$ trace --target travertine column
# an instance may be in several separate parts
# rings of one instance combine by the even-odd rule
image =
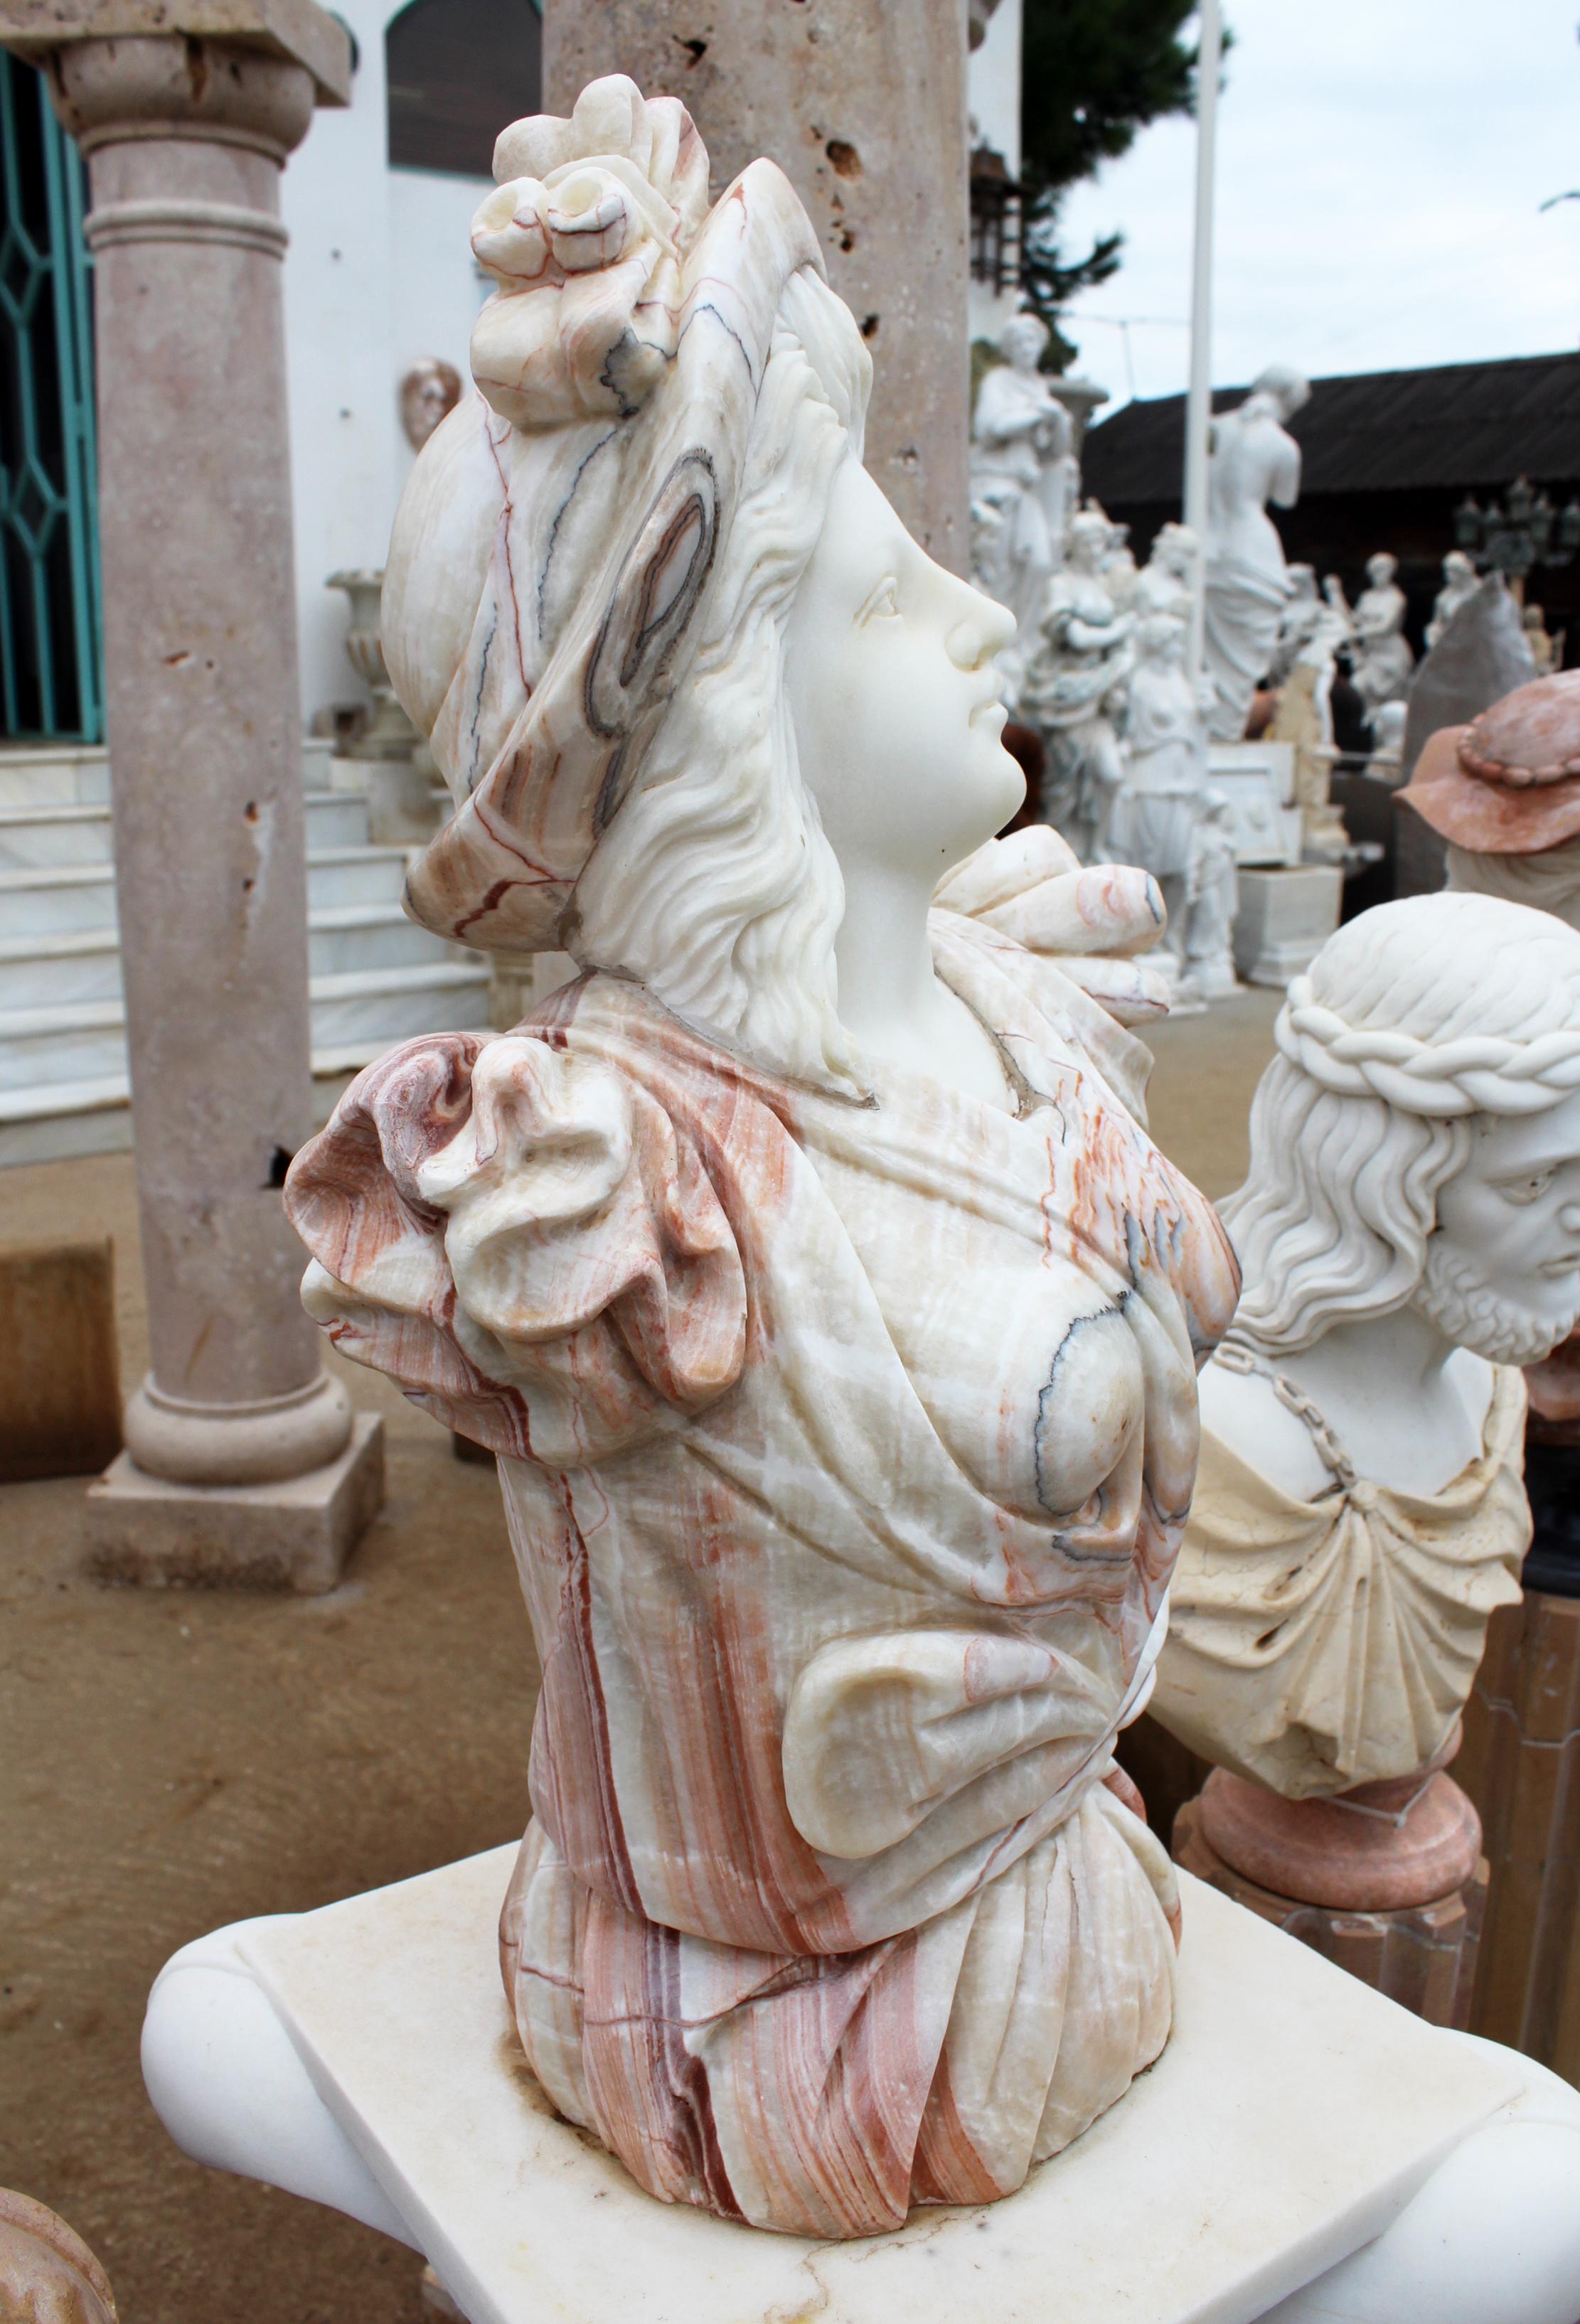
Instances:
[[[966,0],[546,0],[544,97],[549,109],[568,115],[585,82],[612,70],[628,73],[648,95],[676,94],[693,114],[711,156],[716,193],[759,153],[777,160],[792,180],[822,240],[831,281],[869,337],[878,369],[867,438],[867,465],[912,530],[940,560],[963,574],[968,564],[966,471],[969,426],[967,292],[968,204],[966,99]]]
[[[282,1168],[310,1127],[304,825],[281,292],[280,171],[320,99],[345,101],[350,70],[345,31],[310,0],[0,0],[0,38],[45,66],[58,113],[87,154],[91,180],[107,717],[135,1146],[153,1368],[126,1413],[126,1451],[91,1497],[99,1561],[135,1578],[221,1576],[325,1587],[379,1493],[377,1424],[354,1424],[344,1389],[321,1371],[319,1337],[299,1305],[301,1253],[282,1214]]]

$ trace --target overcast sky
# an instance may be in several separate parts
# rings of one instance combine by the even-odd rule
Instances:
[[[1580,185],[1580,0],[1223,0],[1234,36],[1219,109],[1213,378],[1219,385],[1246,382],[1269,360],[1291,361],[1314,376],[1547,352],[1580,346],[1580,199],[1541,213],[1542,201]],[[1141,132],[1130,154],[1067,198],[1064,240],[1071,252],[1116,226],[1127,235],[1122,272],[1079,301],[1066,325],[1085,371],[1122,400],[1173,393],[1186,386],[1195,126],[1170,120]]]

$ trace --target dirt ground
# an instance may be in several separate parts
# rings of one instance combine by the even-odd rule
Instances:
[[[307,1909],[514,1838],[526,1820],[525,1772],[536,1670],[490,1468],[456,1461],[445,1435],[379,1379],[346,1367],[355,1400],[386,1418],[389,1499],[337,1592],[317,1600],[105,1588],[79,1575],[82,1480],[0,1488],[0,2181],[49,2202],[85,2236],[108,2269],[125,2324],[415,2324],[425,2317],[413,2255],[341,2216],[185,2161],[165,2137],[142,2090],[136,2043],[147,1987],[171,1950],[210,1927],[252,1914]],[[1150,1109],[1158,1141],[1214,1196],[1240,1183],[1250,1092],[1270,1054],[1277,995],[1257,991],[1160,1029]],[[0,1242],[114,1236],[124,1383],[138,1379],[147,1359],[130,1159],[113,1157],[0,1173]]]

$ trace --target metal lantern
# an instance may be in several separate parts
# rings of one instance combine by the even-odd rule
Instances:
[[[1522,475],[1507,488],[1501,504],[1494,501],[1484,508],[1470,494],[1454,512],[1455,545],[1474,556],[1479,563],[1501,574],[1518,591],[1534,566],[1567,566],[1580,549],[1580,500],[1573,499],[1558,514],[1546,491],[1535,489]]]
[[[971,277],[989,286],[995,295],[1019,286],[1021,274],[1023,188],[1010,176],[1003,156],[987,146],[976,148],[970,156]]]

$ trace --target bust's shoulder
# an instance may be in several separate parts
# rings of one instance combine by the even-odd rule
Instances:
[[[1334,1489],[1334,1475],[1317,1450],[1311,1429],[1280,1400],[1267,1372],[1233,1369],[1214,1357],[1204,1369],[1197,1382],[1203,1432],[1289,1499],[1312,1502]]]

